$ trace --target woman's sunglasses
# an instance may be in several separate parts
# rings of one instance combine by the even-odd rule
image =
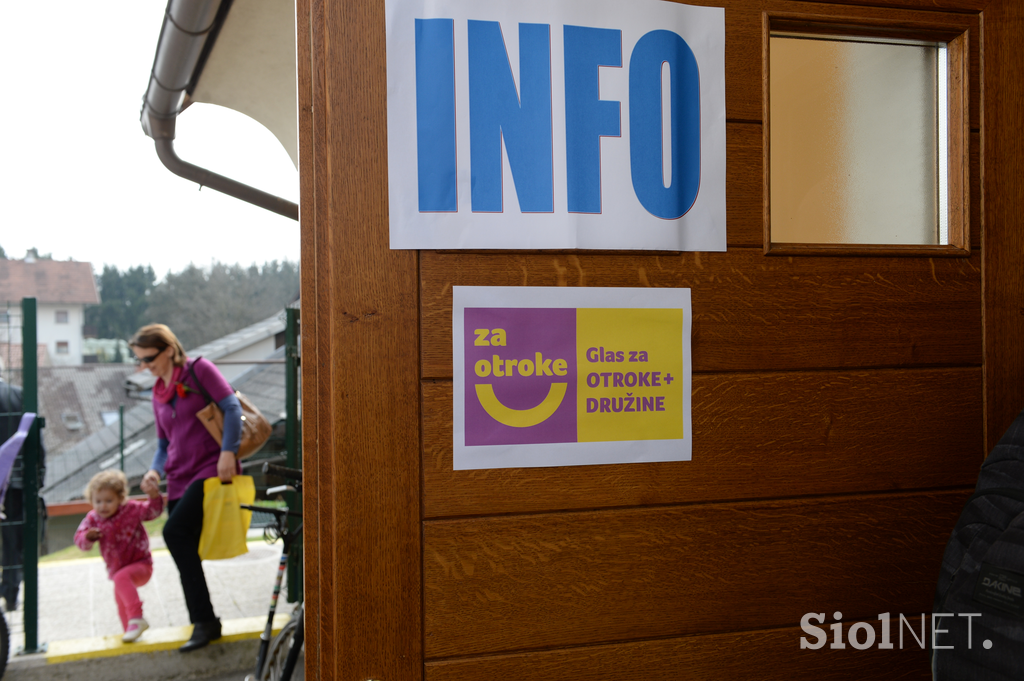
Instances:
[[[135,362],[138,365],[148,364],[153,362],[163,351],[162,349],[156,353],[152,355],[144,357],[136,357]]]

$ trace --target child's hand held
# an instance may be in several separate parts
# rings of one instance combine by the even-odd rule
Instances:
[[[101,538],[101,533],[99,529],[95,528],[90,528],[86,533],[86,539],[89,541],[94,542]]]
[[[151,477],[147,476],[143,478],[143,479],[140,485],[141,490],[151,498],[156,497],[159,493],[159,485]]]

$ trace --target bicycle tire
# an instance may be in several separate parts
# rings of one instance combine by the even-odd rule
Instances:
[[[262,673],[257,681],[289,681],[282,678],[282,672],[297,633],[299,625],[298,617],[294,613],[292,618],[271,641]],[[304,642],[300,641],[298,645],[303,646]],[[303,678],[301,674],[295,678]]]
[[[293,675],[300,662],[300,657],[304,652],[304,607],[299,606],[297,618],[297,628],[293,636],[290,651],[288,652],[281,676],[281,681],[291,681]],[[304,669],[297,678],[304,679]]]

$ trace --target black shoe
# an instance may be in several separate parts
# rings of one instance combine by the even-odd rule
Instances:
[[[221,624],[219,618],[211,621],[195,623],[193,632],[190,640],[180,647],[179,651],[184,653],[193,651],[206,646],[212,641],[221,638]]]

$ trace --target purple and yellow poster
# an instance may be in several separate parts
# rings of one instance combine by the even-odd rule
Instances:
[[[690,350],[691,315],[689,289],[525,287],[453,287],[454,463],[455,470],[495,468],[581,465],[690,460],[692,448],[690,406],[691,383]]]

